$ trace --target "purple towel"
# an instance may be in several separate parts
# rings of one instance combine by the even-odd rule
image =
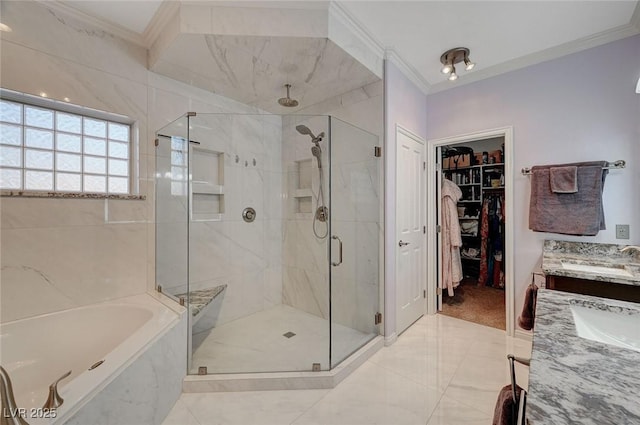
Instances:
[[[512,425],[516,424],[517,416],[517,412],[515,412],[522,388],[516,385],[516,395],[517,399],[515,403],[512,397],[511,385],[507,385],[501,389],[494,409],[494,413],[492,425]]]
[[[550,186],[553,193],[574,193],[578,192],[577,177],[577,173],[578,167],[574,166],[565,166],[561,167],[550,167]]]
[[[548,166],[532,166],[530,207],[529,212],[529,228],[534,231],[552,233],[593,236],[605,228],[604,211],[602,201],[602,194],[604,183],[608,170],[602,168],[608,164],[604,161],[589,162]],[[577,166],[577,185],[579,189],[577,193],[555,193],[551,190],[550,179],[550,167]]]
[[[538,287],[533,283],[527,287],[525,295],[525,299],[523,307],[521,314],[518,318],[518,325],[522,328],[526,330],[530,330],[533,328],[535,319],[535,313]]]

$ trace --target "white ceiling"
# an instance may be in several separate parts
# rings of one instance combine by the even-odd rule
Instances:
[[[581,41],[616,32],[626,35],[640,32],[640,2],[633,0],[514,1],[439,1],[342,1],[338,2],[364,30],[383,47],[393,49],[426,86],[439,90],[500,73],[498,69],[511,69],[544,59],[546,52],[555,49],[565,54],[585,47]],[[85,0],[81,1],[64,1],[64,3],[91,15],[119,25],[141,35],[163,2],[158,0],[122,1]],[[440,71],[439,56],[447,49],[459,46],[469,47],[471,51],[471,59],[478,64],[472,72],[459,71],[460,79],[452,85]],[[326,8],[328,3],[323,1],[191,1],[183,3],[252,7],[250,6],[293,8]]]

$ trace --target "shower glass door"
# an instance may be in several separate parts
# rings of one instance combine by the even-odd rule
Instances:
[[[189,255],[189,298],[192,309],[190,329],[190,374],[219,374],[329,370],[329,292],[327,264],[328,246],[328,222],[313,221],[318,206],[328,206],[328,118],[319,116],[285,116],[265,114],[215,114],[197,113],[189,117],[190,162]],[[321,168],[317,165],[325,165],[324,182],[320,185]]]
[[[331,325],[331,366],[334,367],[379,334],[375,318],[379,309],[379,260],[380,256],[379,243],[381,239],[381,207],[382,203],[381,180],[382,160],[373,154],[379,141],[377,136],[330,116],[331,139],[330,184],[331,209],[330,214],[331,243],[330,254]]]
[[[184,116],[169,124],[156,132],[155,167],[155,276],[156,288],[177,301],[183,299],[185,303],[188,292],[189,271],[188,266],[188,248],[189,244],[188,221],[189,196],[188,187],[189,166],[188,129],[187,117]]]

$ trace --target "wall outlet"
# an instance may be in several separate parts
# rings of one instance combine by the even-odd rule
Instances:
[[[616,227],[616,239],[628,239],[630,238],[629,233],[629,225],[627,224],[617,224]]]

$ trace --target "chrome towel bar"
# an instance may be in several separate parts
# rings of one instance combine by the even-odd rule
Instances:
[[[618,160],[616,161],[607,163],[607,166],[603,167],[603,169],[618,169],[625,168],[626,166],[626,161],[624,160]],[[527,167],[528,168],[522,168],[522,170],[521,171],[523,175],[531,175],[531,169]]]

